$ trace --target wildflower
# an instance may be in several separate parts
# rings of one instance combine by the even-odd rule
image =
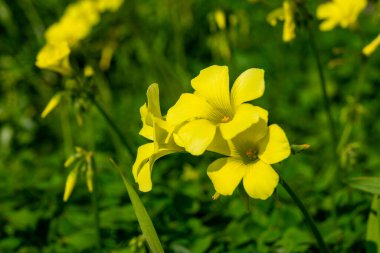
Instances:
[[[380,44],[380,33],[377,37],[362,49],[362,53],[367,56],[371,55],[379,46]]]
[[[274,26],[277,24],[277,20],[282,20],[284,21],[283,32],[283,40],[284,42],[288,42],[294,39],[295,37],[295,31],[296,25],[294,17],[295,13],[295,4],[290,0],[285,0],[283,3],[283,7],[281,8],[276,9],[268,14],[267,19],[268,23]]]
[[[85,77],[89,77],[93,76],[95,72],[94,73],[94,69],[89,65],[86,65],[84,69],[83,73]]]
[[[290,154],[290,146],[283,130],[278,125],[274,124],[267,126],[267,112],[261,109],[259,122],[253,125],[248,129],[231,139],[231,144],[234,150],[233,154],[229,157],[219,159],[210,164],[207,170],[207,173],[211,180],[217,193],[216,196],[221,195],[231,195],[240,182],[243,181],[243,185],[245,190],[250,197],[264,200],[271,196],[279,181],[279,177],[275,170],[271,167],[271,164],[277,163],[287,158]]]
[[[242,73],[236,80],[232,88],[231,95],[229,89],[229,84],[228,67],[214,65],[201,71],[199,75],[192,80],[191,85],[195,90],[194,94],[188,93],[183,94],[172,108],[169,109],[167,116],[167,122],[172,126],[178,126],[173,134],[175,142],[180,146],[185,148],[188,152],[194,155],[200,155],[207,149],[224,154],[228,154],[228,150],[224,148],[227,140],[232,138],[258,121],[259,117],[257,107],[244,102],[250,101],[262,96],[265,88],[264,79],[264,71],[260,69],[251,68]]]
[[[58,43],[48,44],[43,47],[38,53],[36,62],[36,66],[42,69],[48,69],[62,74],[63,75],[69,75],[71,72],[71,67],[69,61],[70,48],[66,42],[60,42]]]
[[[98,10],[102,12],[106,11],[110,10],[108,11],[114,12],[119,9],[122,4],[123,4],[124,0],[98,0],[97,3]]]
[[[159,89],[157,84],[152,84],[148,89],[147,93],[148,103],[143,105],[140,109],[141,117],[143,124],[140,134],[141,135],[152,141],[139,147],[137,152],[137,156],[132,168],[133,175],[139,186],[139,190],[145,192],[150,191],[152,188],[151,173],[153,165],[159,158],[168,154],[183,151],[183,149],[175,144],[171,134],[172,132],[171,128],[163,118],[161,114],[159,99]]]
[[[226,27],[226,18],[225,14],[222,9],[217,9],[214,13],[214,18],[215,22],[220,30],[224,30]]]
[[[48,43],[54,43],[58,42],[65,41],[71,46],[75,45],[81,40],[88,36],[93,26],[98,23],[100,18],[96,3],[95,1],[87,0],[83,0],[72,4],[68,6],[59,22],[56,23],[50,26],[45,33],[45,38]]]
[[[66,180],[65,189],[63,199],[65,203],[69,198],[76,184],[77,179],[79,171],[85,173],[87,187],[89,192],[93,192],[93,177],[94,173],[93,162],[93,152],[85,150],[79,147],[76,147],[76,153],[70,156],[65,162],[64,166],[67,167],[74,165],[74,168],[70,172]]]
[[[320,5],[317,10],[317,17],[324,20],[320,25],[320,30],[324,31],[328,31],[339,25],[343,28],[348,28],[354,26],[359,15],[361,11],[365,8],[367,4],[367,0],[332,0],[331,2],[325,3]]]

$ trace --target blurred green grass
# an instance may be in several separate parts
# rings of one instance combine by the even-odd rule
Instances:
[[[266,89],[264,96],[254,102],[270,111],[270,119],[282,126],[291,142],[297,144],[307,143],[312,145],[307,152],[290,158],[276,168],[297,191],[319,226],[332,252],[364,252],[365,246],[364,238],[371,197],[345,185],[341,179],[353,176],[379,175],[380,110],[379,79],[380,53],[376,53],[367,61],[365,81],[358,84],[361,48],[377,35],[380,17],[373,1],[360,18],[360,25],[357,31],[337,29],[331,32],[317,32],[317,38],[328,81],[328,89],[333,105],[333,113],[338,123],[340,133],[348,123],[353,126],[353,131],[344,147],[344,166],[335,174],[333,157],[315,62],[310,51],[306,31],[298,28],[296,40],[289,44],[281,42],[282,24],[272,27],[266,22],[266,15],[273,9],[281,5],[281,1],[250,3],[246,1],[218,1],[130,0],[116,13],[106,13],[99,24],[73,55],[71,60],[81,65],[89,62],[96,65],[101,58],[101,50],[111,42],[117,45],[109,69],[97,72],[94,78],[99,99],[123,131],[137,147],[146,141],[137,134],[141,126],[139,108],[145,101],[146,88],[153,82],[159,83],[163,113],[173,104],[180,94],[191,90],[190,81],[202,69],[212,64],[229,65],[231,82],[245,69],[256,67],[265,69]],[[57,74],[34,67],[35,56],[43,44],[43,31],[60,17],[69,1],[47,0],[22,0],[12,1],[0,0],[0,252],[91,252],[94,247],[90,197],[82,179],[78,183],[68,203],[62,202],[65,179],[69,171],[63,168],[64,161],[76,145],[95,150],[99,173],[101,231],[105,252],[148,252],[146,248],[136,246],[141,234],[121,179],[108,163],[108,157],[116,157],[128,175],[130,170],[126,165],[131,160],[119,141],[94,108],[89,107],[83,113],[84,125],[78,126],[75,113],[78,105],[69,102],[62,104],[43,121],[39,116],[52,95],[67,84]],[[269,201],[251,200],[252,212],[247,212],[238,194],[212,201],[213,187],[205,172],[209,163],[215,159],[214,153],[199,158],[177,153],[156,162],[153,174],[153,192],[141,194],[167,252],[317,252],[317,248],[299,212],[280,186]],[[212,15],[219,9],[224,11],[229,20],[226,30],[219,30]],[[360,103],[352,106],[352,96],[357,88],[361,91]],[[308,6],[314,11],[319,1]]]

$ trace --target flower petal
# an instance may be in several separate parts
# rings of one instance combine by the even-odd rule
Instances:
[[[169,109],[166,118],[167,122],[171,125],[178,125],[188,120],[196,118],[211,119],[222,119],[224,115],[218,115],[218,112],[211,107],[205,100],[198,96],[194,94],[185,93],[181,95],[181,96],[174,106]]]
[[[294,3],[289,1],[290,0],[285,0],[283,3],[284,15],[284,19],[283,36],[283,40],[284,42],[288,42],[294,39],[295,37],[295,32],[296,24],[294,19],[294,15],[295,9],[296,8]]]
[[[220,66],[214,65],[200,71],[200,73],[198,76],[191,80],[191,84],[194,89],[196,94],[204,98],[210,105],[223,111],[227,115],[231,115],[231,107],[229,89],[229,83],[228,66]]]
[[[230,147],[228,143],[222,136],[220,130],[220,128],[216,128],[216,130],[214,138],[206,150],[214,152],[224,155],[229,156],[231,155],[231,151]]]
[[[148,108],[148,112],[152,114],[154,117],[158,117],[160,118],[162,117],[160,108],[159,93],[159,88],[157,83],[153,83],[148,87],[147,92]]]
[[[211,163],[207,169],[207,174],[211,180],[213,184],[215,189],[219,194],[226,195],[231,195],[242,179],[246,173],[247,169],[247,165],[244,164],[241,160],[233,158],[221,158]]]
[[[148,111],[146,103],[144,105],[140,107],[140,110],[141,120],[143,124],[143,125],[139,133],[142,136],[150,140],[153,140],[153,128],[152,126],[147,124]]]
[[[262,96],[264,92],[265,88],[264,75],[264,70],[255,68],[251,68],[243,72],[236,80],[232,88],[231,96],[232,104],[235,109],[241,104],[245,102],[253,100]]]
[[[246,191],[249,196],[253,198],[260,199],[264,200],[271,196],[273,192],[279,181],[279,177],[277,173],[273,169],[271,166],[259,160],[257,162],[246,165],[248,166],[247,172],[243,179],[243,184]]]
[[[273,164],[281,161],[285,159],[289,156],[291,151],[289,143],[285,133],[278,125],[272,123],[269,127],[268,134],[259,142],[258,147],[258,152],[259,150],[258,156],[261,160],[268,164]]]
[[[139,190],[143,192],[148,192],[152,189],[151,170],[149,163],[145,163],[140,170],[136,178],[135,179],[138,184]]]
[[[152,142],[140,146],[137,151],[137,154],[135,162],[132,167],[132,172],[134,177],[137,183],[138,174],[139,174],[142,167],[148,162],[150,157],[153,155],[154,151],[154,143]]]
[[[238,108],[232,120],[226,123],[221,123],[220,126],[221,133],[224,139],[228,140],[234,137],[241,132],[245,130],[255,123],[259,122],[259,114],[258,112],[253,105],[249,104],[241,104]]]
[[[203,119],[191,121],[182,126],[174,135],[174,139],[177,144],[184,147],[186,151],[194,155],[199,155],[203,154],[214,138],[215,133],[216,129],[216,126],[207,120]]]
[[[232,156],[239,156],[243,155],[244,156],[247,150],[248,149],[257,146],[257,142],[264,138],[267,134],[268,130],[267,122],[262,118],[260,117],[259,121],[256,123],[250,126],[249,128],[242,132],[238,134],[233,138],[232,138],[230,143],[232,144],[231,150]],[[265,112],[264,108],[261,113]]]

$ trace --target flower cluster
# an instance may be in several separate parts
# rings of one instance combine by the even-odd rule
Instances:
[[[69,56],[72,48],[76,46],[82,40],[89,35],[92,29],[100,20],[100,14],[106,11],[115,11],[120,7],[124,0],[81,0],[68,6],[60,20],[49,27],[45,33],[46,44],[38,53],[36,62],[36,66],[42,69],[48,69],[64,75],[68,75],[72,72],[69,62]]]
[[[343,28],[350,28],[354,26],[360,13],[364,10],[367,4],[367,0],[333,0],[330,2],[324,3],[319,6],[317,10],[317,18],[324,20],[320,25],[320,30],[327,31],[331,30],[338,25]]]
[[[139,147],[137,156],[133,168],[133,174],[140,190],[146,192],[152,189],[151,174],[154,162],[161,157],[168,154],[178,152],[188,152],[193,155],[201,155],[206,151],[212,151],[226,156],[215,161],[208,166],[207,173],[213,184],[217,195],[231,195],[242,180],[247,194],[253,198],[266,199],[271,196],[280,178],[270,164],[278,163],[288,157],[290,153],[290,146],[283,130],[276,124],[268,125],[268,112],[263,108],[250,104],[249,102],[262,96],[265,88],[263,69],[251,68],[242,73],[235,81],[230,92],[228,67],[214,65],[202,70],[191,82],[194,92],[182,94],[174,106],[169,109],[166,116],[162,116],[160,108],[158,84],[152,84],[147,91],[147,103],[140,108],[141,117],[143,124],[140,134],[152,141]]]
[[[296,8],[295,3],[291,0],[284,0],[282,8],[278,8],[269,13],[267,17],[267,20],[270,25],[274,26],[277,24],[277,20],[279,20],[284,21],[283,30],[283,38],[282,38],[284,42],[289,42],[293,40],[296,36],[295,33],[296,24],[295,19],[295,14]]]

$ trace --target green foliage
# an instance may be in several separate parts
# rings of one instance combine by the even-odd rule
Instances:
[[[264,96],[255,102],[269,110],[271,119],[283,127],[291,143],[308,143],[310,148],[288,159],[276,168],[298,194],[313,217],[332,252],[373,252],[378,209],[374,203],[370,209],[371,196],[351,187],[378,194],[378,179],[362,180],[357,177],[379,177],[380,107],[379,77],[380,51],[364,61],[359,50],[377,35],[380,19],[378,2],[372,1],[361,16],[356,30],[338,29],[324,33],[315,31],[321,59],[325,70],[329,95],[340,138],[337,151],[331,143],[319,85],[318,75],[305,30],[297,27],[296,41],[286,44],[281,41],[282,24],[272,27],[266,22],[266,14],[281,5],[283,1],[221,1],[127,0],[118,12],[104,14],[89,36],[73,52],[69,61],[78,68],[89,65],[95,69],[95,75],[87,80],[86,92],[92,92],[110,115],[135,149],[145,141],[138,135],[141,125],[139,108],[145,101],[146,88],[155,81],[160,85],[163,113],[174,104],[180,93],[190,91],[190,81],[203,68],[213,64],[229,65],[232,81],[243,71],[251,67],[265,68],[266,90]],[[65,183],[69,170],[64,167],[64,162],[77,145],[94,151],[97,167],[101,235],[104,252],[149,252],[123,183],[108,161],[109,156],[117,158],[125,175],[129,176],[133,159],[96,109],[83,94],[69,92],[44,120],[40,116],[48,102],[59,91],[73,91],[73,81],[61,78],[58,74],[37,69],[34,65],[36,54],[44,43],[43,32],[48,26],[57,21],[70,1],[50,0],[0,1],[0,252],[31,253],[37,252],[50,253],[94,252],[95,242],[90,194],[86,188],[85,179],[80,177],[68,202],[62,201]],[[248,200],[238,194],[212,201],[214,190],[205,172],[208,165],[218,157],[210,153],[201,158],[178,154],[158,160],[153,173],[153,190],[149,193],[139,193],[161,240],[165,252],[268,252],[318,252],[317,245],[309,232],[302,215],[284,190],[280,186],[268,201]],[[114,49],[108,68],[100,68],[99,61],[104,58],[104,49],[113,44]],[[214,18],[215,10],[222,10],[227,16],[226,29],[220,29]],[[322,0],[308,3],[312,14]]]

